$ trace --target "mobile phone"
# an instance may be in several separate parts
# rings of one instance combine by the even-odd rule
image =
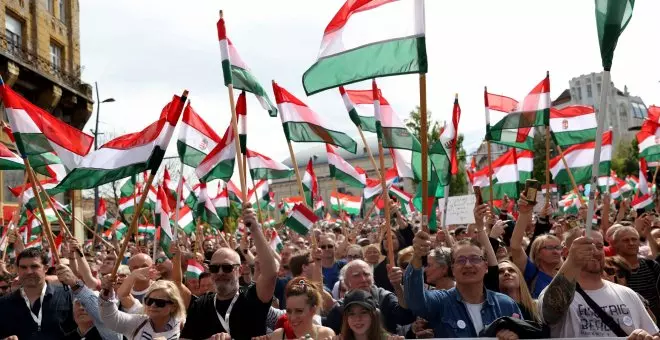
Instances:
[[[534,179],[527,179],[525,183],[525,199],[530,203],[535,204],[538,190],[538,181]]]
[[[483,200],[481,192],[481,188],[478,186],[473,186],[473,190],[475,195],[476,201],[476,205],[481,205],[484,203]]]

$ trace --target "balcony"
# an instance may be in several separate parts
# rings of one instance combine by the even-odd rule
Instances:
[[[33,52],[25,48],[22,43],[22,37],[7,30],[5,35],[0,35],[0,54],[50,79],[54,82],[68,87],[79,95],[92,102],[91,93],[89,85],[81,81],[81,68],[78,66],[72,73],[67,71],[60,65],[55,65],[49,60],[39,56]]]

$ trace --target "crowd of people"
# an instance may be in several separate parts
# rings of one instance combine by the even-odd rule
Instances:
[[[656,318],[660,314],[658,244],[660,237],[660,217],[654,210],[632,209],[626,200],[614,202],[604,195],[597,210],[598,222],[592,230],[585,230],[586,208],[575,216],[558,214],[549,202],[535,213],[533,204],[521,198],[513,211],[493,212],[487,203],[474,206],[474,224],[428,231],[418,213],[403,214],[396,202],[392,202],[389,231],[383,217],[319,223],[304,237],[283,226],[276,227],[284,247],[273,247],[253,209],[247,204],[240,220],[242,235],[207,236],[202,242],[181,237],[169,248],[153,251],[150,244],[130,243],[128,254],[117,254],[118,249],[100,243],[95,247],[83,247],[73,238],[63,243],[59,263],[50,258],[48,248],[25,248],[19,237],[10,237],[14,250],[0,266],[0,339],[169,339],[390,339],[495,337],[508,340],[527,338],[627,337],[632,340],[660,340]],[[112,276],[118,256],[124,261]],[[191,265],[201,268],[197,273],[189,271]],[[387,255],[390,249],[394,254],[394,263]]]

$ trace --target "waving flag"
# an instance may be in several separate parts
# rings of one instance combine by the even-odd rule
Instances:
[[[330,197],[331,207],[334,211],[343,211],[349,214],[354,215],[359,215],[361,210],[362,204],[362,197],[358,196],[353,196],[336,192],[332,192]]]
[[[639,151],[639,156],[645,158],[649,162],[655,162],[660,161],[660,124],[646,118],[642,124],[640,131],[636,135]]]
[[[613,56],[619,37],[626,27],[631,18],[635,1],[633,0],[596,0],[596,17],[601,56],[603,66],[606,71],[610,70],[612,64]]]
[[[232,84],[234,88],[253,93],[264,109],[268,111],[270,116],[277,116],[277,109],[268,96],[264,88],[263,88],[245,62],[243,61],[235,47],[227,36],[224,19],[220,18],[217,24],[218,37],[219,41],[222,61],[222,66],[225,84],[226,85]]]
[[[237,117],[238,133],[239,138],[240,150],[242,154],[246,154],[247,150],[247,105],[246,101],[245,92],[242,92],[239,96],[237,100],[235,109]]]
[[[334,16],[325,29],[317,61],[303,74],[303,85],[308,96],[327,89],[367,79],[394,75],[416,73],[426,73],[428,68],[426,52],[424,14],[424,0],[418,0],[363,0],[359,1],[347,0]]]
[[[517,166],[519,175],[519,180],[522,184],[528,179],[532,179],[533,169],[534,153],[528,150],[516,151]]]
[[[306,170],[302,179],[302,183],[306,201],[308,207],[313,207],[313,200],[319,196],[318,187],[318,181],[314,171],[312,159],[310,157]]]
[[[647,163],[646,161],[643,157],[639,159],[639,173],[638,192],[643,195],[649,194],[649,184],[647,180],[648,172]]]
[[[107,219],[107,211],[105,199],[101,198],[99,200],[99,204],[97,213],[96,218],[97,225],[101,226],[105,225],[105,223]]]
[[[250,170],[251,177],[255,179],[280,179],[292,177],[293,170],[285,165],[257,152],[247,149],[247,160]]]
[[[289,213],[284,223],[288,227],[297,233],[304,236],[308,234],[312,227],[314,223],[318,221],[318,217],[312,211],[301,204],[296,204],[293,208]]]
[[[363,169],[353,167],[339,155],[333,146],[326,144],[326,149],[329,168],[330,176],[331,177],[343,182],[350,187],[363,188],[366,186],[366,175]]]
[[[236,153],[235,139],[236,137],[232,128],[229,125],[220,143],[218,143],[210,153],[204,158],[195,171],[200,181],[207,182],[211,181],[215,179],[220,179],[224,181],[228,181],[233,176]]]
[[[183,109],[185,98],[174,96],[171,102],[164,107],[159,119],[141,131],[117,137],[86,156],[79,163],[64,179],[56,188],[60,191],[75,189],[87,189],[124,178],[148,170],[154,172],[159,168],[170,140]]]
[[[25,169],[23,160],[17,155],[7,148],[4,144],[0,143],[0,170],[21,170]]]
[[[177,150],[182,163],[192,167],[196,168],[206,156],[217,144],[221,142],[221,138],[195,111],[189,104],[184,111],[177,142]]]
[[[317,113],[313,111],[305,104],[286,90],[273,82],[273,90],[275,94],[275,98],[279,109],[285,135],[288,141],[303,142],[320,142],[341,147],[354,154],[357,149],[357,143],[343,132],[339,132],[331,129],[328,126]]]
[[[458,101],[458,97],[456,97],[454,103],[452,115],[452,122],[445,127],[440,136],[440,142],[444,150],[446,155],[450,155],[449,159],[451,163],[451,174],[455,176],[458,172],[458,163],[456,146],[458,138],[458,127],[461,115],[461,111],[460,106]]]
[[[570,106],[560,109],[551,109],[549,122],[553,137],[556,144],[562,147],[583,143],[595,140],[597,125],[596,115],[593,107],[576,105],[577,106]]]
[[[493,176],[493,199],[502,199],[506,195],[510,198],[517,198],[519,195],[518,183],[520,182],[515,149],[511,148],[506,152],[492,162]],[[490,197],[490,192],[488,174],[489,167],[485,168],[477,172],[477,176],[482,180],[474,180],[482,185],[482,197],[486,202]]]
[[[376,120],[374,116],[372,90],[345,90],[343,86],[339,86],[339,90],[347,110],[350,118],[353,123],[364,131],[376,133]]]
[[[575,179],[575,182],[579,184],[589,183],[591,179],[592,173],[593,158],[595,151],[595,141],[585,143],[577,144],[563,150],[563,155]],[[599,168],[599,176],[605,176],[609,175],[611,166],[612,146],[612,130],[603,134]],[[553,176],[554,182],[558,184],[565,184],[570,185],[571,183],[566,170],[560,156],[558,156],[550,160],[550,171]]]

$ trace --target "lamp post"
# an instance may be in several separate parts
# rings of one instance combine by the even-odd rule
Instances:
[[[97,103],[97,111],[95,125],[95,129],[93,130],[94,138],[94,150],[98,150],[98,140],[99,130],[98,132],[99,125],[100,107],[102,103],[108,103],[115,102],[115,98],[108,98],[101,101],[99,95],[98,84],[99,83],[95,82],[95,88]],[[99,204],[100,204],[98,187],[94,187],[94,217],[93,217],[95,228],[95,232],[98,233],[99,229],[97,217],[98,215]],[[97,237],[92,238],[95,246]]]

